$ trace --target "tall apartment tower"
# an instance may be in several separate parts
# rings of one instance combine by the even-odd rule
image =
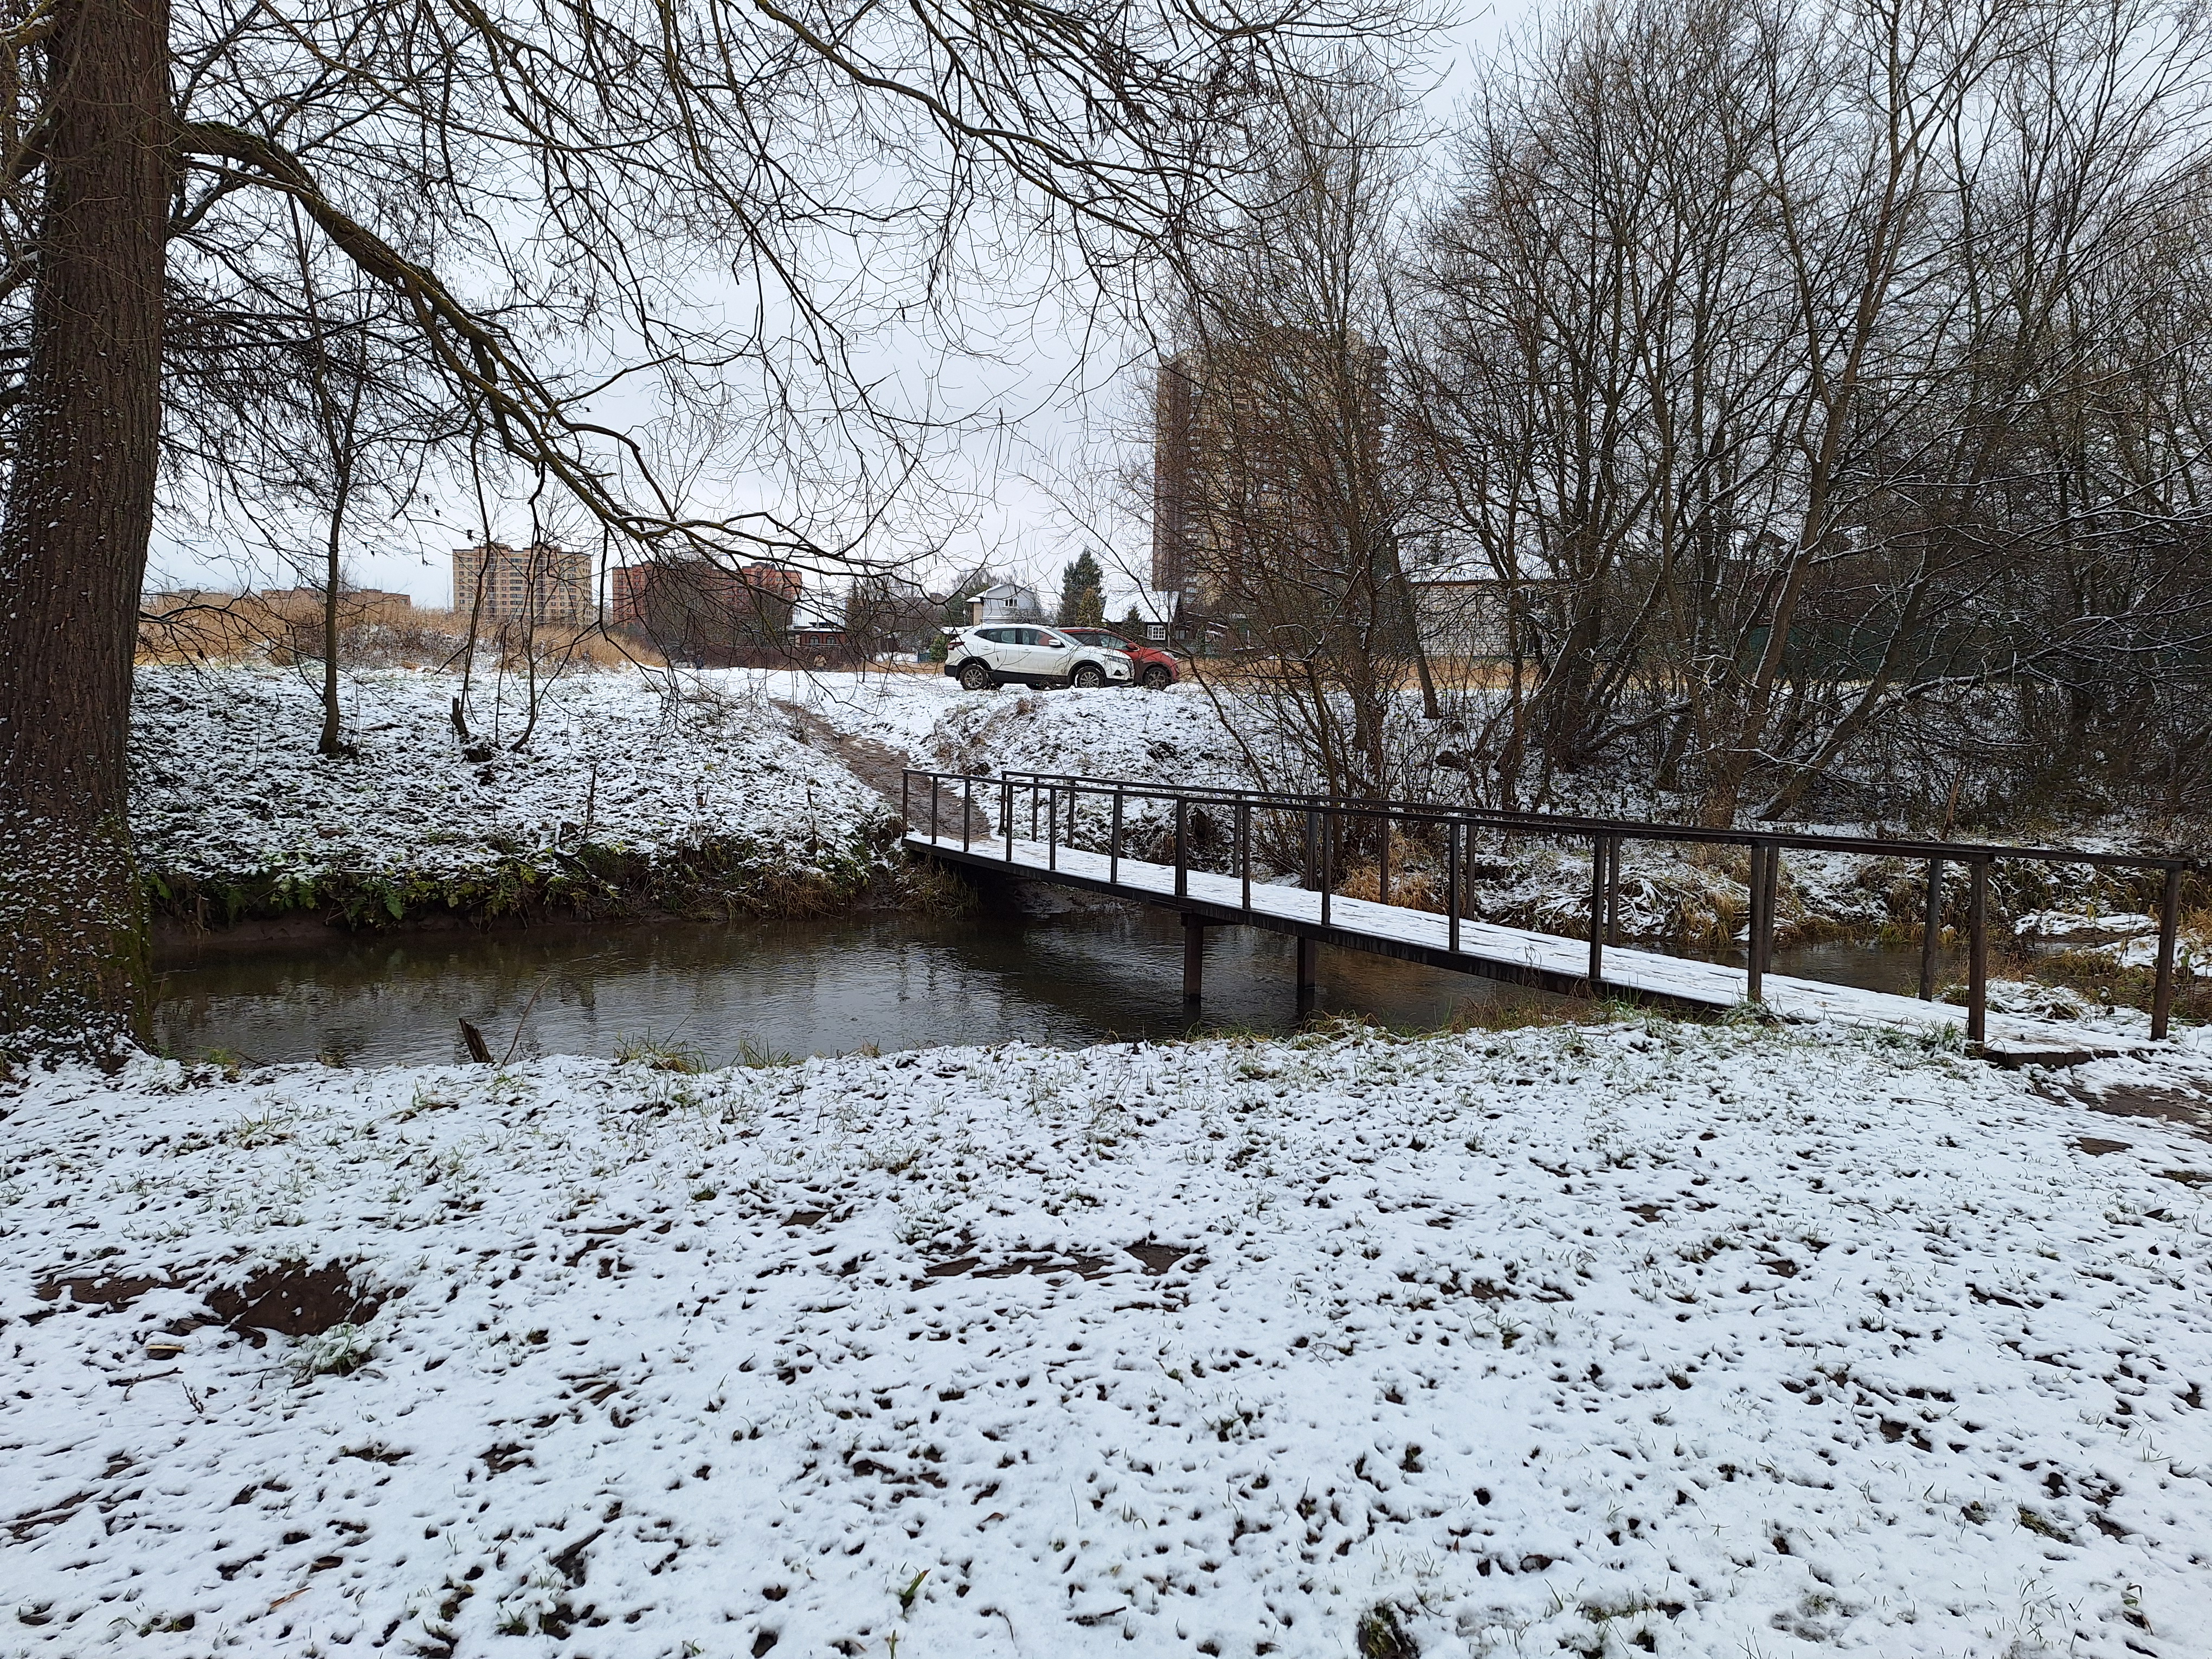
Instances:
[[[591,555],[541,541],[520,550],[498,542],[455,550],[453,555],[453,601],[455,611],[477,610],[483,619],[526,621],[540,624],[584,625],[596,619]]]
[[[1159,364],[1155,390],[1152,587],[1173,596],[1182,617],[1234,618],[1267,610],[1268,589],[1324,591],[1330,570],[1345,563],[1331,541],[1370,509],[1384,426],[1382,393],[1388,353],[1357,337],[1278,326],[1182,352]]]

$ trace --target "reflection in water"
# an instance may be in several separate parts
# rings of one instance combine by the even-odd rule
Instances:
[[[1197,1025],[1278,1032],[1296,1029],[1291,941],[1275,934],[1237,927],[1208,930],[1205,1005],[1196,1015],[1181,1000],[1182,927],[1164,910],[1107,908],[1040,917],[993,914],[949,920],[896,916],[855,921],[712,924],[656,921],[498,933],[338,934],[308,945],[175,951],[165,961],[155,1024],[160,1047],[180,1056],[219,1050],[266,1063],[326,1057],[357,1064],[442,1063],[460,1060],[457,1020],[465,1017],[484,1030],[494,1053],[612,1054],[625,1043],[647,1038],[724,1062],[744,1046],[798,1055],[1018,1040],[1066,1046],[1110,1038],[1181,1036]],[[1400,1028],[1443,1025],[1468,1005],[1531,994],[1376,956],[1322,949],[1316,1012],[1359,1014]],[[1909,991],[1917,953],[1828,945],[1778,954],[1777,970]]]

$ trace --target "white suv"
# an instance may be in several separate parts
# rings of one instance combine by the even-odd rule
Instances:
[[[946,630],[949,639],[944,672],[970,690],[986,690],[1012,681],[1032,685],[1091,688],[1133,683],[1136,669],[1126,653],[1081,642],[1054,629],[1035,625],[994,624]]]

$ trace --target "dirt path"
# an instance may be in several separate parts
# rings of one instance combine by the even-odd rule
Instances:
[[[816,749],[835,754],[854,776],[896,807],[902,803],[902,774],[915,763],[909,756],[879,741],[841,733],[817,713],[793,702],[777,698],[773,705],[790,719],[798,738]],[[936,791],[939,821],[949,831],[960,824],[963,792],[939,784]],[[975,793],[971,825],[976,839],[985,839],[994,833],[988,790],[979,789]],[[915,827],[925,827],[929,820],[929,799],[917,790],[907,803]]]

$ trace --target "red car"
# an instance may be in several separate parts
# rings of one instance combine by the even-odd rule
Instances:
[[[1089,646],[1122,652],[1131,657],[1136,665],[1138,683],[1148,690],[1161,690],[1176,682],[1180,676],[1176,660],[1170,653],[1157,647],[1128,640],[1112,631],[1097,628],[1061,628],[1057,630]]]

